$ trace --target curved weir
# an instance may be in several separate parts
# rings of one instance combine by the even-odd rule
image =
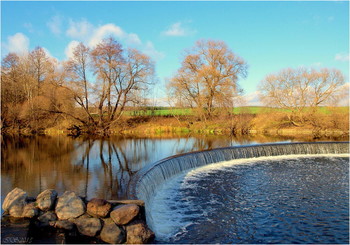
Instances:
[[[282,143],[244,146],[240,146],[221,148],[210,150],[189,153],[177,155],[161,160],[142,169],[135,175],[129,186],[129,192],[130,198],[144,200],[146,204],[146,211],[147,209],[147,203],[154,194],[158,187],[173,176],[187,170],[195,168],[209,164],[237,159],[251,158],[271,156],[290,155],[326,154],[344,154],[349,153],[349,142],[313,142],[311,143]]]

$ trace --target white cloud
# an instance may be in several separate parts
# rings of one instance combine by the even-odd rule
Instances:
[[[79,44],[79,42],[75,40],[71,41],[68,45],[65,50],[65,54],[67,58],[69,58],[73,57],[73,54],[74,48],[78,46]]]
[[[144,44],[136,33],[128,33],[118,26],[113,23],[106,24],[96,27],[92,24],[86,20],[75,22],[72,20],[69,21],[69,26],[66,32],[67,36],[75,39],[68,44],[65,51],[67,58],[71,57],[74,48],[78,43],[78,41],[81,41],[91,48],[93,48],[105,38],[112,36],[122,43],[129,47],[137,48],[152,58],[156,60],[162,59],[164,56],[164,54],[156,50],[152,42],[149,41]]]
[[[83,20],[76,22],[72,20],[69,20],[69,27],[66,32],[66,35],[72,38],[74,38],[82,41],[91,36],[94,29],[93,25],[86,20],[83,19]]]
[[[169,29],[164,32],[165,35],[170,36],[185,36],[185,31],[183,27],[181,26],[181,22],[176,22],[178,23],[174,23]]]
[[[59,15],[54,15],[47,23],[47,25],[51,32],[55,34],[56,35],[60,35],[62,32],[63,17]]]
[[[130,34],[126,34],[126,43],[130,44],[131,45],[140,45],[142,43],[140,39],[137,34],[131,33]]]
[[[343,53],[340,53],[336,54],[334,59],[337,61],[348,62],[349,60],[349,54]]]
[[[184,27],[182,22],[177,22],[173,24],[167,29],[167,30],[162,33],[163,35],[168,36],[175,36],[179,37],[182,36],[186,36],[190,35],[194,33],[194,31],[189,29],[189,28]]]
[[[89,46],[93,47],[103,40],[105,38],[111,35],[115,36],[118,38],[123,39],[125,34],[123,30],[120,27],[113,24],[106,24],[98,28],[94,31],[94,33],[89,42]]]
[[[29,48],[29,38],[22,33],[16,33],[16,34],[7,38],[7,42],[2,45],[5,51],[4,53],[14,52],[19,54],[23,54],[28,52]]]
[[[95,29],[91,38],[90,37],[89,46],[93,47],[94,46],[100,42],[105,38],[109,36],[114,36],[120,40],[120,41],[124,41],[127,45],[139,45],[142,43],[140,39],[137,34],[131,33],[127,33],[120,27],[112,23],[110,23],[101,26]]]
[[[153,59],[157,61],[158,61],[164,58],[166,56],[161,52],[157,51],[154,47],[153,43],[149,41],[147,41],[145,46],[143,50],[142,51]]]

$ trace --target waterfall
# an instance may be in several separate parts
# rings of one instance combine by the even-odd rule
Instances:
[[[187,153],[166,158],[155,163],[147,166],[138,172],[131,181],[129,188],[129,194],[130,198],[144,200],[146,204],[146,211],[148,202],[160,185],[173,176],[187,170],[213,163],[237,159],[285,155],[327,154],[345,154],[349,153],[349,142],[316,142],[314,143],[289,143],[267,144],[231,147]]]

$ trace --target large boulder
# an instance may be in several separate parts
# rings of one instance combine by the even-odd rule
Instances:
[[[26,203],[27,193],[21,189],[16,187],[17,188],[13,189],[10,193],[8,193],[4,200],[2,207],[4,211],[9,213],[11,216],[16,217],[22,217],[23,210]]]
[[[58,200],[55,211],[57,215],[60,220],[64,220],[78,217],[85,213],[85,209],[86,209],[84,202],[75,193],[71,191],[66,191],[63,195],[58,198]]]
[[[56,215],[53,211],[49,211],[45,213],[38,217],[38,221],[40,221],[40,226],[49,226],[50,224],[50,222],[58,220]]]
[[[143,244],[151,242],[154,238],[155,236],[153,232],[147,226],[144,221],[139,220],[131,222],[126,228],[127,238],[126,243],[129,244]]]
[[[79,232],[84,235],[88,236],[93,237],[100,231],[102,227],[100,219],[91,217],[82,216],[75,220],[75,223],[77,227]]]
[[[107,243],[114,244],[120,244],[125,242],[125,234],[124,230],[116,225],[112,219],[106,219],[105,218],[104,223],[100,236],[101,236],[101,240]]]
[[[34,202],[33,202],[26,204],[23,209],[22,217],[28,218],[32,218],[39,215],[39,210],[36,206]]]
[[[56,200],[57,194],[57,193],[55,190],[51,189],[47,189],[39,194],[37,197],[36,201],[37,205],[42,211],[46,211],[51,210],[54,206]]]
[[[94,198],[90,200],[87,205],[87,213],[95,217],[99,217],[103,218],[107,216],[109,213],[112,207],[112,206],[110,203],[103,199]]]
[[[127,204],[129,205],[124,205],[118,206],[111,212],[110,216],[117,225],[124,225],[128,223],[135,218],[138,214],[140,210],[139,206],[134,204]]]
[[[50,223],[50,225],[56,228],[61,229],[68,230],[70,230],[68,231],[73,230],[74,226],[74,223],[70,221],[66,220],[56,220],[58,221],[54,221]]]

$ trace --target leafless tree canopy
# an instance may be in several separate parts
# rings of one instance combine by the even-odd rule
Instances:
[[[319,106],[324,105],[334,104],[341,98],[342,94],[341,85],[344,85],[344,77],[340,70],[323,68],[319,70],[303,68],[295,69],[290,68],[281,71],[276,74],[269,75],[261,82],[259,90],[260,92],[260,99],[264,105],[272,107],[277,107],[289,110],[291,113],[290,118],[293,122],[297,119],[303,121],[303,113],[307,107],[308,108],[314,109]]]
[[[182,62],[182,66],[171,80],[169,84],[169,89],[171,96],[176,97],[178,102],[186,106],[194,107],[203,111],[203,116],[208,119],[213,113],[215,107],[232,107],[233,100],[241,91],[237,83],[239,78],[247,76],[247,65],[244,60],[232,52],[224,42],[220,41],[204,40],[199,40],[196,44],[187,54]]]
[[[55,60],[48,56],[43,48],[38,47],[28,54],[20,57],[13,53],[8,54],[2,61],[1,91],[2,95],[2,125],[19,125],[32,128],[43,123],[44,119],[53,123],[59,116],[73,119],[82,124],[89,130],[107,133],[110,127],[119,120],[128,103],[135,103],[142,100],[142,97],[152,84],[154,75],[154,63],[148,56],[135,49],[123,50],[122,46],[113,37],[101,41],[92,51],[82,43],[76,46],[72,57],[61,65]]]

